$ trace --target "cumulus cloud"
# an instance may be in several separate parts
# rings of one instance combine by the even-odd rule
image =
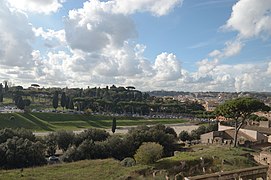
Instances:
[[[270,36],[271,34],[271,13],[270,15],[271,7],[271,1],[269,0],[239,0],[233,7],[231,16],[224,27],[224,28],[238,31],[241,38],[249,38],[257,36]]]
[[[34,35],[32,31],[32,27],[28,23],[27,17],[21,13],[16,11],[12,11],[7,7],[5,2],[1,0],[0,5],[0,30],[1,28],[0,35],[0,61],[1,65],[10,66],[14,66],[29,67],[33,63],[31,54],[32,50],[31,43],[34,39]]]
[[[157,16],[161,16],[166,14],[172,10],[175,7],[182,4],[183,0],[146,0],[148,1],[140,0],[115,0],[113,7],[113,11],[116,13],[128,14],[132,14],[136,12],[150,12],[154,15]]]
[[[40,13],[49,14],[55,12],[56,12],[62,7],[62,3],[66,1],[64,0],[26,0],[6,0],[9,2],[10,6],[19,10],[27,12],[36,13]]]
[[[173,81],[179,79],[181,76],[181,67],[180,62],[174,54],[170,53],[160,53],[162,54],[158,55],[156,59],[153,67],[156,72],[156,74],[154,78],[154,80],[159,81]]]
[[[201,89],[213,91],[271,91],[271,80],[268,75],[269,72],[268,65],[270,62],[265,63],[251,64],[239,64],[231,65],[221,64],[217,59],[213,60],[204,59],[198,63],[198,69],[195,73],[188,74],[189,78],[184,82],[187,84],[194,84],[189,86],[193,89]]]
[[[109,46],[118,47],[122,47],[125,41],[131,40],[137,36],[135,25],[133,21],[129,15],[138,12],[150,12],[155,15],[160,16],[164,15],[168,13],[175,7],[183,1],[179,0],[150,0],[146,1],[126,0],[113,0],[104,2],[97,0],[92,0],[84,3],[82,8],[69,11],[69,14],[66,20],[65,25],[66,37],[67,41],[72,49],[78,49],[87,52],[94,52],[100,51]]]
[[[119,47],[123,46],[124,41],[128,40],[132,38],[136,37],[135,26],[132,19],[122,14],[113,14],[110,6],[110,2],[102,2],[95,0],[91,1],[85,2],[83,8],[75,10],[71,10],[65,24],[66,37],[67,41],[72,49],[78,49],[83,51],[88,52],[100,51],[108,46],[112,46]]]

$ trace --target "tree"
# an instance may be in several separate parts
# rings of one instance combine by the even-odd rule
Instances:
[[[4,84],[0,83],[0,93],[4,92],[3,91],[3,85]]]
[[[62,92],[61,97],[61,106],[63,109],[64,111],[64,107],[66,106],[66,97],[65,92]]]
[[[240,97],[242,98],[238,98],[226,101],[225,103],[218,106],[215,110],[216,115],[220,115],[233,120],[234,122],[234,127],[235,131],[234,138],[234,147],[237,147],[237,139],[238,133],[240,129],[244,123],[246,119],[250,117],[250,116],[253,112],[262,111],[268,111],[271,109],[262,102],[256,99],[247,97]]]
[[[56,135],[56,140],[59,148],[63,150],[64,151],[66,151],[69,147],[70,146],[73,144],[75,135],[73,134],[75,133],[71,132],[68,131],[63,130],[61,131],[56,132],[55,137]]]
[[[160,144],[152,142],[147,142],[149,143],[144,143],[139,147],[134,156],[135,159],[137,163],[144,164],[151,164],[155,162],[161,158],[163,153],[163,146],[160,145]]]
[[[22,110],[25,108],[24,100],[23,100],[21,96],[20,96],[17,103],[17,107]]]
[[[47,147],[46,151],[49,156],[55,155],[57,148],[57,142],[56,138],[57,140],[55,133],[49,133],[46,137],[45,135],[45,139],[46,149]]]
[[[53,105],[53,108],[56,110],[58,107],[58,91],[55,91],[54,95],[53,96],[53,103],[52,101]]]
[[[3,95],[1,91],[0,92],[0,103],[3,102]]]
[[[26,106],[30,106],[31,102],[29,99],[25,99],[23,100],[25,105]]]
[[[66,100],[65,107],[67,109],[69,109],[70,101],[70,97],[68,96],[66,96]]]
[[[190,141],[191,139],[191,138],[188,132],[184,130],[182,131],[181,131],[179,135],[179,139],[184,142],[186,141]]]
[[[112,121],[112,132],[115,133],[116,127],[116,118],[114,117]]]
[[[7,93],[9,88],[8,85],[8,81],[6,79],[4,82],[4,92]]]
[[[74,107],[73,99],[71,99],[70,97],[69,105],[69,109],[72,109],[73,111]]]

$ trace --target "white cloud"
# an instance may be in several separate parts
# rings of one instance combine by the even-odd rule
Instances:
[[[158,55],[156,59],[153,67],[156,72],[156,74],[154,78],[154,80],[159,81],[173,81],[179,79],[181,76],[181,66],[179,61],[174,54],[170,53],[160,53],[162,54]]]
[[[100,51],[109,46],[118,47],[122,47],[124,42],[132,38],[136,37],[135,26],[131,18],[121,14],[113,14],[111,10],[110,2],[102,2],[96,0],[85,2],[83,8],[76,10],[71,10],[65,24],[66,38],[68,43],[72,49],[79,49],[86,52],[91,52]]]
[[[175,7],[182,4],[183,0],[115,0],[115,2],[113,6],[113,11],[116,13],[128,14],[132,14],[136,12],[149,12],[156,16],[160,16],[164,15],[168,13]]]
[[[189,76],[193,78],[188,78],[187,84],[194,83],[192,87],[194,90],[201,89],[215,91],[271,91],[271,79],[268,75],[269,70],[268,67],[268,63],[248,64],[242,64],[230,65],[222,64],[217,60],[210,61],[206,59],[198,62],[198,71],[189,75]]]
[[[34,39],[34,35],[32,31],[32,27],[28,23],[27,17],[23,14],[19,12],[15,11],[10,11],[8,7],[6,6],[5,2],[1,1],[0,4],[0,30],[1,28],[0,35],[0,61],[1,65],[12,66],[30,67],[33,63],[31,54],[32,50],[31,43]]]
[[[36,13],[40,13],[49,14],[55,12],[56,12],[62,7],[62,3],[66,1],[60,0],[7,0],[11,6],[12,7],[22,11]]]
[[[222,57],[229,57],[239,54],[242,49],[244,45],[241,41],[237,40],[233,41],[230,41],[226,42],[225,46],[226,44],[226,46],[223,50]]]
[[[45,31],[42,27],[36,28],[33,27],[32,29],[35,34],[36,37],[42,37],[45,41],[45,46],[49,47],[50,48],[54,47],[65,46],[67,45],[65,35],[65,31],[62,29],[58,31],[52,30],[53,29],[48,29]]]
[[[237,39],[232,41],[227,41],[225,44],[224,50],[223,48],[221,51],[217,50],[215,50],[208,54],[209,57],[217,58],[221,59],[219,58],[226,58],[234,56],[240,53],[243,47],[244,47],[244,43],[242,42],[240,41],[242,40]]]
[[[271,34],[271,1],[269,0],[239,0],[233,7],[231,16],[224,28],[238,31],[241,38],[249,38],[257,36],[270,36]]]
[[[269,62],[267,72],[267,74],[271,75],[271,62]]]
[[[82,8],[69,11],[69,15],[66,20],[65,24],[66,38],[68,43],[72,49],[78,49],[87,52],[98,52],[108,47],[116,47],[121,48],[124,44],[124,42],[135,38],[137,34],[134,23],[131,17],[126,15],[132,14],[138,12],[149,12],[157,16],[161,16],[166,14],[170,12],[173,8],[182,3],[182,0],[114,0],[103,2],[96,0],[92,0],[85,2]]]
[[[220,55],[221,53],[221,51],[217,50],[213,50],[210,54],[209,52],[209,56],[212,57],[216,57]]]

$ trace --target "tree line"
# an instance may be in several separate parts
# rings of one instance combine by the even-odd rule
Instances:
[[[0,168],[18,168],[39,166],[47,163],[46,156],[55,155],[57,149],[61,149],[63,152],[61,159],[65,162],[69,162],[87,159],[95,159],[114,158],[120,160],[122,160],[127,157],[133,157],[137,149],[141,146],[143,142],[155,142],[163,146],[163,156],[168,156],[173,154],[175,146],[174,145],[177,140],[177,136],[175,132],[172,128],[161,125],[157,125],[151,127],[141,126],[131,129],[128,133],[122,136],[116,135],[111,135],[104,130],[98,129],[88,129],[79,134],[75,134],[70,131],[61,131],[53,132],[44,137],[35,137],[31,131],[24,129],[14,129],[6,128],[0,130]]]

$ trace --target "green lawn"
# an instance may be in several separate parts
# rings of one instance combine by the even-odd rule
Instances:
[[[50,113],[8,113],[6,114],[0,114],[0,128],[4,128],[8,127],[13,128],[24,128],[36,131],[50,131],[63,130],[61,129],[68,130],[75,130],[89,128],[93,127],[100,128],[110,128],[111,126],[113,117],[108,116],[96,115],[72,114]],[[145,125],[160,124],[158,123],[165,124],[184,123],[188,121],[181,119],[149,119],[129,117],[117,117],[117,126],[128,126]],[[11,120],[10,118],[12,115],[15,119]]]

